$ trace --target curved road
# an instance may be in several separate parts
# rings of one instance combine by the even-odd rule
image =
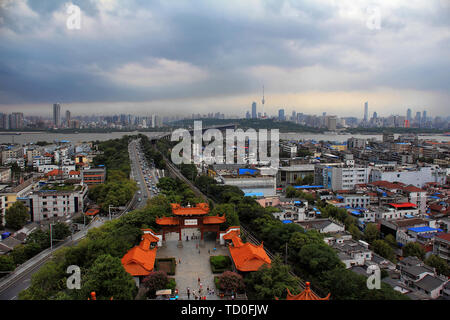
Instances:
[[[46,249],[37,255],[16,268],[13,273],[1,279],[0,280],[0,300],[14,300],[18,299],[18,294],[30,286],[32,276],[52,257],[50,249]],[[114,217],[115,218],[132,210],[144,207],[147,198],[141,197],[142,194],[154,195],[152,193],[148,192],[137,152],[138,145],[138,141],[132,141],[129,146],[129,151],[132,169],[131,178],[140,183],[141,194],[136,194],[134,199],[130,202],[129,207],[120,214]],[[85,229],[73,235],[73,238],[70,238],[62,243],[54,244],[53,251],[62,246],[72,246],[77,244],[87,233],[89,229],[101,226],[109,218],[99,217],[95,217]],[[140,202],[135,200],[142,198]]]

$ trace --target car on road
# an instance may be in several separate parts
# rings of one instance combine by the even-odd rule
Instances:
[[[138,202],[141,202],[143,200],[140,198],[138,198]]]

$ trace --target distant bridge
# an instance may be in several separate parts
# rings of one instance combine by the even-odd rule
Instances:
[[[210,129],[217,129],[221,131],[225,131],[227,129],[231,129],[236,130],[237,126],[236,124],[227,124],[223,125],[217,125],[213,126],[205,127],[202,128],[202,134],[206,131]],[[155,143],[158,140],[162,139],[166,140],[170,140],[171,138],[172,132],[168,133],[163,133],[163,134],[148,138],[153,142],[151,143]],[[192,129],[187,129],[192,136],[194,132],[194,128],[190,128]]]

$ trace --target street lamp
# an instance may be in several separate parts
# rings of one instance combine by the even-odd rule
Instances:
[[[55,224],[51,223],[50,224],[50,238],[51,250],[52,252],[52,241],[53,243],[52,234],[52,226]]]

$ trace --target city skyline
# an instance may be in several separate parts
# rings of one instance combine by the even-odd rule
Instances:
[[[65,26],[68,16],[64,3],[17,0],[2,2],[0,33],[2,40],[0,70],[0,112],[20,112],[45,115],[45,107],[57,101],[69,108],[74,116],[100,109],[105,114],[114,114],[131,107],[135,113],[178,113],[186,109],[202,113],[212,109],[230,114],[244,115],[252,101],[257,101],[261,110],[262,86],[267,97],[263,112],[274,115],[279,108],[312,114],[324,111],[341,116],[350,116],[367,100],[380,116],[390,113],[404,114],[403,108],[427,109],[430,114],[445,117],[448,113],[449,89],[448,32],[448,3],[444,1],[395,2],[377,1],[369,3],[335,2],[256,1],[249,4],[238,2],[210,4],[202,1],[152,4],[131,1],[126,3],[73,1],[81,9],[81,29],[72,31]],[[378,28],[370,28],[370,7],[380,11],[380,24]],[[409,59],[403,59],[407,52]]]

